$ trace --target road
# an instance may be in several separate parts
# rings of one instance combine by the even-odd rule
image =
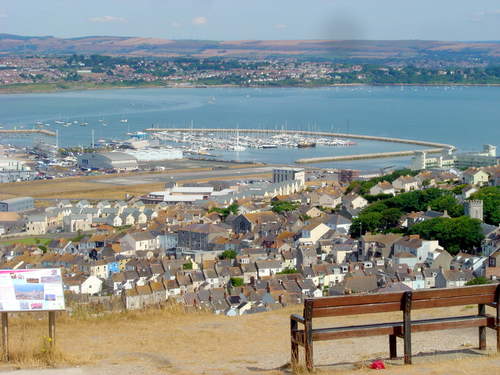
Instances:
[[[129,176],[101,179],[89,180],[89,182],[127,186],[131,185],[150,184],[174,181],[199,180],[219,178],[226,179],[229,177],[233,177],[238,180],[240,176],[248,177],[272,173],[274,166],[266,166],[264,167],[246,168],[218,169],[209,171],[185,172],[178,172],[170,173],[167,171],[161,174],[143,174],[135,176]]]

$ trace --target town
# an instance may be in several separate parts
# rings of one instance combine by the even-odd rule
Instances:
[[[36,206],[32,197],[18,197],[0,201],[0,235],[1,269],[62,268],[66,298],[82,303],[97,304],[108,309],[138,309],[173,301],[194,309],[204,309],[231,316],[261,312],[303,302],[304,298],[367,292],[379,292],[453,287],[490,282],[500,277],[500,227],[500,167],[496,166],[462,169],[395,170],[376,177],[365,177],[346,171],[336,176],[293,167],[274,167],[270,181],[237,178],[196,183],[167,182],[164,190],[116,201],[100,199],[79,200],[57,199]]]
[[[65,89],[82,86],[95,87],[146,86],[193,87],[216,85],[229,85],[246,87],[301,86],[324,86],[340,84],[365,84],[369,85],[390,84],[494,84],[500,82],[500,72],[497,67],[483,64],[461,64],[446,62],[431,65],[394,62],[372,64],[362,63],[337,62],[326,59],[311,59],[295,57],[255,58],[239,57],[209,57],[205,58],[185,57],[168,58],[152,57],[147,58],[94,55],[64,55],[38,56],[8,56],[0,57],[0,87],[7,90],[16,88]]]

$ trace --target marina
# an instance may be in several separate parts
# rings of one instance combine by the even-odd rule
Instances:
[[[147,129],[144,131],[150,133],[153,139],[158,139],[163,143],[181,145],[188,147],[192,150],[202,151],[225,150],[240,152],[244,151],[248,148],[255,149],[296,148],[314,147],[318,145],[336,147],[347,147],[357,145],[353,141],[325,136],[303,135],[297,132],[288,132],[284,130],[267,138],[257,131],[253,132],[249,129],[242,130],[246,135],[240,135],[240,129],[195,129],[171,129],[158,131],[157,129]]]
[[[496,104],[500,98],[500,89],[493,87],[414,87],[346,87],[309,89],[297,88],[280,88],[257,89],[251,88],[155,89],[106,90],[37,94],[3,95],[0,117],[3,130],[30,130],[27,135],[17,136],[18,132],[1,134],[1,143],[27,147],[32,145],[29,138],[41,137],[62,147],[89,149],[94,146],[116,145],[129,139],[152,140],[149,134],[165,132],[161,137],[175,137],[174,141],[160,141],[162,147],[181,148],[186,155],[214,157],[218,159],[287,164],[299,159],[323,158],[447,147],[453,145],[460,151],[473,151],[495,139],[500,139],[500,110]],[[409,156],[391,158],[322,162],[321,167],[353,167],[364,170],[394,165],[403,167],[409,164]],[[209,129],[210,137],[195,135],[201,129]],[[35,130],[48,130],[47,137]],[[346,145],[335,140],[356,142]],[[183,134],[173,135],[178,128]],[[178,143],[184,137],[186,143]],[[479,97],[484,99],[480,102],[475,100]]]

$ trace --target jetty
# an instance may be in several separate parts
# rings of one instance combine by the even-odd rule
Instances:
[[[296,160],[295,163],[302,164],[308,164],[326,162],[336,162],[358,160],[372,159],[385,158],[397,157],[412,156],[418,151],[424,151],[431,154],[434,153],[439,153],[444,150],[441,148],[435,148],[431,149],[415,150],[404,151],[386,152],[363,154],[347,155],[337,156],[333,156],[310,158],[305,158]]]
[[[0,129],[0,134],[24,135],[39,134],[54,137],[56,137],[56,132],[44,129]]]

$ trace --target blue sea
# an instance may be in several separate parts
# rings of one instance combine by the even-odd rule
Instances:
[[[479,150],[485,143],[500,145],[500,87],[431,87],[411,86],[363,87],[293,88],[237,88],[127,89],[0,95],[0,125],[4,128],[33,128],[36,122],[50,123],[49,130],[59,129],[59,141],[61,146],[89,145],[91,141],[91,129],[95,131],[95,139],[125,139],[127,132],[139,131],[149,127],[206,127],[276,129],[292,129],[345,132],[360,134],[418,139],[453,144],[463,151]],[[358,145],[353,147],[318,147],[314,149],[249,150],[238,153],[219,153],[223,158],[281,163],[290,163],[297,159],[306,157],[414,149],[418,146],[357,140]],[[391,165],[405,166],[409,158],[396,158],[350,162],[320,164],[326,167],[351,167],[365,169],[373,169]],[[87,126],[72,125],[68,127],[57,125],[53,121],[75,122],[88,122]],[[20,141],[4,137],[2,143],[15,143]]]

